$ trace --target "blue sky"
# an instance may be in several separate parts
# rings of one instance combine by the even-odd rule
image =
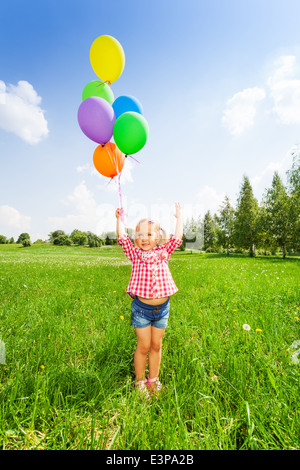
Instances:
[[[209,209],[216,213],[226,193],[235,206],[243,175],[250,177],[256,197],[260,200],[265,188],[269,187],[275,170],[285,179],[285,173],[291,166],[290,149],[300,141],[300,43],[299,30],[300,4],[298,0],[180,0],[125,1],[66,0],[42,2],[38,0],[17,0],[1,5],[0,54],[0,234],[17,237],[23,231],[29,232],[32,240],[46,239],[51,230],[62,229],[69,233],[74,229],[90,230],[98,234],[115,228],[114,210],[119,206],[118,185],[97,174],[93,167],[92,157],[96,145],[81,132],[76,118],[83,88],[89,81],[97,79],[89,60],[89,50],[94,39],[104,34],[114,36],[123,45],[126,61],[122,76],[111,85],[115,98],[121,95],[133,95],[141,101],[150,131],[146,146],[134,156],[141,164],[127,158],[122,177],[122,196],[127,215],[126,224],[132,227],[143,216],[155,216],[171,232],[174,225],[173,208],[176,201],[181,202],[185,218],[202,214]]]

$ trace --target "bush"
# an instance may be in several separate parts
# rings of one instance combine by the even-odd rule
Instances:
[[[24,247],[30,247],[32,244],[30,239],[26,238],[22,241],[23,248]]]
[[[71,233],[70,237],[73,243],[76,244],[80,245],[84,245],[88,243],[88,237],[86,233],[78,230],[76,229]]]
[[[58,237],[54,239],[53,244],[56,245],[62,246],[65,245],[69,246],[73,243],[72,242],[71,238],[67,235],[59,235]]]
[[[6,244],[7,242],[7,240],[5,236],[4,235],[0,235],[0,244]]]
[[[22,242],[26,239],[30,240],[30,237],[28,233],[21,233],[18,238],[17,243],[17,244],[22,243],[24,243]]]
[[[88,244],[90,245],[88,246],[92,248],[97,247],[101,247],[102,245],[102,244],[101,240],[98,240],[95,238],[91,239],[90,239]]]

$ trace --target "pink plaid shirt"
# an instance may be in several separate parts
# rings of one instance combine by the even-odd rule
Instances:
[[[127,234],[122,235],[124,236],[118,238],[118,242],[121,246],[125,254],[132,262],[132,269],[130,281],[126,291],[133,299],[135,295],[147,298],[160,298],[169,296],[178,291],[169,269],[168,260],[175,249],[182,244],[182,240],[172,235],[168,242],[149,251],[145,251],[134,246]]]

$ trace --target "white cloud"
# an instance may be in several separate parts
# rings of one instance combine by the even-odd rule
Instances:
[[[87,170],[90,170],[90,164],[88,163],[85,164],[77,167],[77,172],[80,173]]]
[[[125,161],[124,166],[121,173],[121,184],[125,184],[127,182],[133,182],[133,178],[132,174],[133,164],[131,160],[130,160],[128,156]]]
[[[215,213],[217,212],[225,197],[225,192],[219,193],[213,188],[209,186],[205,185],[197,195],[198,205],[200,209],[200,213],[203,215],[209,210],[211,214]]]
[[[48,220],[51,226],[50,231],[58,229],[63,229],[66,233],[70,233],[76,228],[83,231],[91,231],[99,235],[103,232],[108,231],[114,231],[116,224],[115,214],[116,206],[104,203],[98,204],[93,194],[88,188],[84,179],[80,184],[76,186],[74,190],[62,203],[71,208],[73,212],[61,217],[49,217]],[[113,180],[100,174],[93,165],[88,163],[77,167],[77,173],[88,172],[89,175],[98,176],[100,184],[98,186],[99,189],[109,191],[119,191],[119,186],[118,175]],[[121,191],[125,183],[133,181],[132,172],[133,164],[127,157],[120,177]],[[126,199],[123,196],[123,204],[125,207]]]
[[[1,104],[3,105],[5,104],[6,94],[6,86],[4,82],[0,80],[0,106]]]
[[[73,193],[68,196],[65,204],[72,207],[72,213],[62,217],[49,217],[48,219],[53,229],[61,229],[69,233],[75,229],[86,231],[91,230],[92,232],[95,225],[97,209],[97,205],[92,193],[88,189],[84,180],[79,185],[75,187]]]
[[[93,165],[87,163],[77,167],[77,172],[80,173],[87,171],[89,172],[89,174],[94,176],[97,175],[101,183],[98,187],[101,189],[105,189],[109,191],[118,191],[119,185],[118,180],[118,176],[114,177],[113,180],[100,174]],[[128,182],[133,182],[133,178],[132,174],[133,164],[127,156],[121,173],[120,182],[122,186]]]
[[[5,234],[9,231],[16,231],[16,230],[24,232],[29,231],[31,222],[31,217],[23,215],[16,209],[10,206],[6,205],[2,205],[0,208],[0,233]]]
[[[71,208],[73,212],[61,217],[49,217],[48,221],[50,224],[50,231],[58,229],[64,230],[66,233],[70,234],[75,228],[83,231],[90,231],[98,235],[105,231],[113,231],[116,224],[115,213],[115,207],[110,204],[97,204],[93,194],[87,187],[86,182],[83,180],[66,199],[65,204]]]
[[[291,167],[292,161],[292,151],[295,147],[293,146],[283,157],[283,158],[275,162],[271,161],[260,173],[251,178],[251,183],[254,189],[257,189],[261,184],[262,190],[267,186],[266,185],[270,183],[275,171],[282,175]]]
[[[89,217],[89,216],[94,215],[96,208],[97,210],[97,205],[92,193],[87,187],[84,179],[74,190],[72,194],[68,196],[68,200],[79,214]]]
[[[223,126],[227,128],[232,135],[241,135],[246,130],[254,125],[254,121],[257,111],[258,104],[265,98],[266,94],[264,89],[257,87],[249,88],[237,93],[225,103],[227,106],[223,114],[222,121]]]
[[[48,233],[32,232],[30,234],[30,238],[32,242],[36,242],[34,241],[39,240],[47,241],[49,238]]]
[[[34,89],[32,85],[26,81],[19,81],[17,86],[9,84],[7,87],[4,82],[0,80],[0,127],[4,130],[15,134],[22,139],[31,144],[35,144],[48,135],[48,124],[44,116],[44,111],[40,108],[41,98]]]
[[[226,106],[222,118],[222,125],[229,130],[232,135],[241,135],[249,128],[253,126],[257,115],[259,103],[267,97],[266,106],[264,110],[266,114],[275,114],[281,123],[287,125],[300,125],[300,66],[297,61],[297,57],[293,55],[286,55],[280,57],[273,65],[273,71],[267,79],[265,89],[257,87],[248,88],[238,92],[226,102]]]
[[[294,56],[282,56],[276,63],[276,68],[273,74],[268,79],[267,83],[270,90],[270,94],[274,102],[274,106],[272,110],[279,118],[283,124],[300,124],[300,68],[297,62],[297,58]]]
[[[255,188],[262,182],[266,175],[274,174],[275,171],[279,172],[280,171],[282,167],[282,163],[280,162],[270,162],[259,174],[254,176],[251,180],[251,183],[254,189]]]

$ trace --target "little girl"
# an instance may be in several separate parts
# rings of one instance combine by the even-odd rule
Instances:
[[[168,267],[168,259],[175,249],[182,244],[183,226],[180,204],[175,203],[177,220],[175,232],[165,244],[158,245],[161,238],[160,231],[165,235],[158,223],[150,219],[143,219],[137,224],[134,237],[135,246],[125,232],[120,209],[116,210],[118,242],[121,246],[125,254],[132,262],[131,278],[126,291],[133,299],[131,306],[131,323],[135,328],[137,336],[137,345],[134,357],[134,364],[136,379],[136,385],[141,392],[147,392],[147,390],[158,391],[162,388],[159,379],[159,374],[162,350],[162,342],[169,315],[169,296],[178,291]],[[145,374],[148,351],[149,353],[149,375],[147,380]]]

